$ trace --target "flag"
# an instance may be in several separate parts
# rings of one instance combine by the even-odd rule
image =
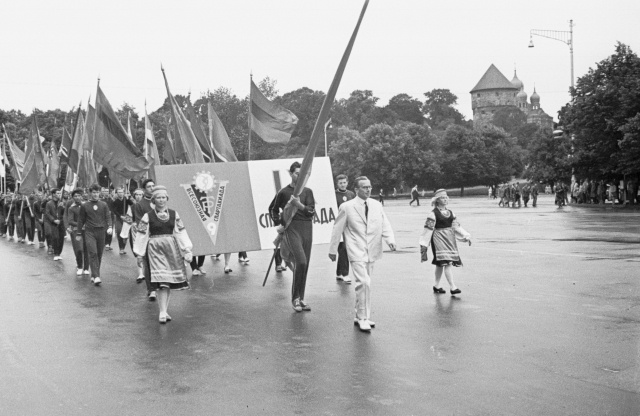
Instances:
[[[47,183],[47,176],[45,167],[49,162],[47,156],[45,159],[45,153],[42,147],[42,137],[39,132],[36,115],[34,113],[30,128],[29,140],[27,142],[25,152],[28,159],[32,151],[34,154],[34,162],[40,183]]]
[[[134,138],[135,133],[133,128],[132,125],[132,121],[130,111],[128,111],[127,114],[127,133],[130,139],[135,143]]]
[[[170,164],[175,164],[177,163],[175,155],[174,144],[172,137],[171,131],[171,127],[167,125],[167,139],[165,142],[163,153],[163,159]]]
[[[344,53],[330,87],[324,100],[317,119],[301,165],[300,171],[293,194],[295,197],[299,197],[306,184],[311,173],[312,165],[316,150],[323,136],[323,129],[325,124],[329,117],[329,113],[347,63],[362,20],[368,5],[369,0],[365,0],[359,19]],[[288,226],[298,208],[288,203],[283,211],[283,222]]]
[[[287,143],[298,122],[298,118],[289,110],[279,105],[268,100],[262,93],[252,80],[250,82],[250,109],[249,120],[250,130],[255,133],[264,141],[270,143]]]
[[[58,151],[56,149],[54,144],[52,142],[49,153],[50,163],[48,166],[48,173],[47,178],[49,189],[53,189],[58,187],[58,180],[60,173],[60,159]]]
[[[69,150],[68,162],[68,166],[73,172],[77,174],[81,157],[83,153],[83,147],[84,129],[85,125],[84,116],[79,108],[74,129],[72,142],[71,146]]]
[[[30,194],[37,188],[38,184],[43,183],[43,182],[39,180],[39,173],[37,163],[37,152],[33,151],[28,154],[27,159],[26,160],[19,187],[19,191],[23,194]]]
[[[4,136],[4,141],[11,155],[13,162],[11,166],[11,172],[12,176],[16,181],[20,181],[22,176],[22,171],[24,170],[25,158],[25,152],[23,151],[11,140],[6,132],[6,129],[3,124]]]
[[[232,147],[230,140],[224,127],[214,110],[211,102],[208,102],[208,107],[209,139],[212,144],[212,149],[214,152],[216,157],[223,162],[233,162],[237,161],[237,158]]]
[[[143,175],[149,168],[149,163],[133,142],[121,124],[106,97],[98,84],[97,91],[95,114],[95,123],[91,126],[94,130],[93,137],[93,159],[100,164],[128,179]]]
[[[68,163],[69,158],[69,154],[72,146],[72,138],[67,129],[63,127],[61,143],[60,148],[58,153],[61,161],[62,162]]]
[[[154,135],[152,126],[145,106],[145,135],[144,152],[145,156],[150,163],[150,167],[148,177],[156,181],[155,169],[155,165],[160,165],[161,163]]]
[[[186,110],[186,115],[188,119],[195,136],[199,144],[202,151],[205,162],[215,162],[213,154],[212,146],[207,135],[205,134],[203,126],[195,112],[195,111],[189,100],[186,100],[187,107]]]
[[[81,145],[80,149],[80,156],[77,174],[78,174],[78,180],[84,187],[88,187],[97,182],[97,171],[93,156],[96,118],[96,110],[88,103],[87,114],[82,131],[82,136],[80,140]]]
[[[187,163],[205,163],[202,151],[189,122],[177,103],[170,91],[164,69],[162,71],[169,100],[172,112],[172,119],[175,124],[177,134],[174,138],[175,142],[180,142],[184,149],[184,154],[179,153],[175,156],[182,159]]]

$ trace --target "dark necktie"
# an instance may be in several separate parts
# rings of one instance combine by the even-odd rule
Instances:
[[[365,216],[368,221],[368,210],[369,212],[368,206],[366,201],[364,202],[365,210]]]

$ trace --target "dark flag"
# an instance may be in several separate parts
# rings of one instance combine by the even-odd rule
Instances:
[[[150,163],[150,168],[148,173],[148,177],[156,181],[155,168],[156,165],[161,165],[160,157],[158,151],[153,130],[153,128],[146,109],[146,104],[145,106],[145,135],[144,152],[145,156]]]
[[[12,176],[16,181],[20,181],[23,173],[25,162],[25,152],[23,151],[11,140],[6,132],[6,129],[3,124],[4,135],[4,139],[6,147],[11,155],[13,162],[10,169]]]
[[[194,109],[189,100],[186,101],[187,106],[186,111],[186,115],[190,123],[191,127],[198,142],[202,151],[205,162],[215,162],[213,154],[212,146],[197,115],[196,114]]]
[[[39,132],[36,116],[34,114],[30,128],[29,140],[27,141],[25,152],[27,159],[30,157],[30,153],[34,152],[34,162],[40,183],[47,183],[47,176],[45,166],[50,163],[48,156],[46,156],[42,146],[43,139]],[[26,168],[26,161],[25,166]]]
[[[95,122],[92,126],[94,130],[93,139],[93,159],[100,164],[128,179],[142,176],[149,168],[149,163],[133,142],[121,124],[106,97],[98,85],[97,89]]]
[[[223,162],[233,162],[237,161],[237,158],[232,147],[229,137],[222,123],[213,108],[211,102],[208,102],[208,113],[209,135],[213,151],[218,159]]]
[[[59,153],[56,149],[54,144],[52,142],[49,152],[50,163],[49,163],[48,167],[47,182],[48,180],[49,189],[53,189],[58,187],[57,183],[60,173],[60,158]]]
[[[72,144],[72,138],[67,129],[63,127],[62,137],[59,152],[58,152],[61,162],[67,163],[69,159],[69,154]]]
[[[270,143],[287,143],[298,122],[297,116],[287,109],[279,105],[268,100],[262,93],[252,80],[250,82],[250,108],[249,121],[250,129],[264,141]]]

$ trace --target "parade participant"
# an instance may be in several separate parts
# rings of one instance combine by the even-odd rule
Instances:
[[[155,182],[149,178],[142,181],[143,196],[133,207],[133,217],[132,234],[134,237],[134,247],[135,245],[135,239],[137,235],[136,229],[144,215],[154,209],[154,205],[152,199],[153,190],[155,186]],[[142,265],[138,264],[138,276],[135,282],[139,283],[145,280],[148,299],[151,301],[155,301],[157,296],[156,291],[152,289],[151,278],[148,269],[145,269]]]
[[[90,188],[91,199],[81,205],[78,224],[78,228],[84,231],[86,248],[87,248],[91,273],[91,282],[97,286],[101,284],[100,271],[102,257],[105,245],[106,236],[112,234],[111,212],[106,202],[100,200],[100,186],[94,183]]]
[[[17,237],[17,243],[24,243],[25,234],[24,229],[23,215],[24,205],[24,200],[22,196],[19,192],[16,192],[12,201],[13,222],[15,226]]]
[[[238,261],[243,264],[246,265],[248,264],[250,260],[247,255],[247,253],[246,251],[242,251],[238,253]]]
[[[7,232],[8,240],[10,241],[14,239],[16,229],[14,217],[13,213],[15,205],[13,203],[15,196],[14,194],[10,194],[8,198],[5,203],[5,211],[6,209],[5,221],[7,225]]]
[[[417,206],[420,206],[419,199],[419,195],[417,183],[411,190],[411,196],[412,198],[410,202],[410,207],[415,200],[417,202]]]
[[[34,219],[35,230],[38,238],[39,244],[39,248],[45,247],[45,242],[46,242],[44,230],[44,212],[42,202],[43,196],[41,191],[36,191],[35,197],[32,205],[35,218]]]
[[[51,190],[52,200],[48,201],[45,210],[45,220],[48,222],[51,234],[51,244],[53,249],[54,261],[58,261],[62,259],[61,254],[64,244],[65,231],[64,222],[64,206],[61,200],[62,192],[58,189]]]
[[[329,258],[336,262],[338,246],[343,235],[356,284],[355,321],[361,331],[369,332],[376,324],[370,320],[371,308],[371,279],[374,267],[374,263],[382,257],[383,241],[387,243],[391,250],[395,252],[395,243],[393,231],[380,203],[371,198],[371,183],[367,177],[362,176],[355,179],[355,189],[357,197],[341,205],[333,228],[329,252]]]
[[[7,225],[5,220],[6,218],[5,207],[5,203],[6,195],[4,194],[0,194],[0,238],[4,236],[5,238]]]
[[[192,261],[192,245],[184,226],[177,212],[167,208],[168,194],[164,186],[156,186],[153,191],[152,198],[155,205],[154,209],[144,214],[137,227],[134,245],[134,253],[139,264],[146,263],[146,267],[150,272],[152,289],[158,292],[159,322],[163,324],[173,319],[167,313],[171,290],[189,289],[185,264]]]
[[[555,203],[558,207],[565,206],[565,200],[566,196],[565,193],[565,189],[561,182],[557,182],[555,188]]]
[[[529,201],[531,192],[531,188],[529,184],[527,183],[526,182],[524,186],[522,189],[522,199],[524,203],[524,207],[527,207],[527,205]]]
[[[130,199],[126,199],[124,193],[124,189],[120,187],[116,189],[115,198],[110,205],[110,208],[113,214],[115,228],[115,232],[118,243],[120,255],[124,255],[128,238],[123,238],[120,236],[122,229],[124,220],[126,219],[128,207],[133,205],[133,203]]]
[[[291,184],[281,189],[276,196],[274,207],[270,212],[272,218],[277,226],[277,232],[282,235],[281,254],[293,270],[294,275],[292,283],[292,305],[295,312],[310,311],[310,307],[305,301],[305,294],[306,282],[312,245],[313,227],[312,219],[315,213],[315,202],[312,190],[305,187],[297,199],[293,194],[301,166],[299,162],[294,162],[290,167]],[[287,228],[282,220],[280,211],[289,203],[298,209]]]
[[[102,187],[100,191],[100,199],[108,205],[109,209],[109,214],[111,217],[111,222],[113,225],[113,215],[111,210],[113,199],[110,193],[108,188]],[[112,251],[111,242],[112,244],[113,235],[106,235],[105,241],[105,245],[104,249],[108,251]]]
[[[537,206],[537,199],[539,192],[538,186],[536,182],[531,182],[531,192],[532,202],[532,206],[535,207]]]
[[[51,237],[51,227],[49,223],[46,219],[45,212],[47,203],[51,200],[51,194],[48,190],[44,195],[41,201],[41,210],[43,214],[43,223],[44,235],[48,254],[51,255],[53,254],[53,247]]]
[[[433,287],[434,293],[441,294],[446,292],[440,285],[441,278],[444,271],[445,276],[450,287],[450,293],[453,295],[460,294],[461,290],[456,286],[453,280],[453,276],[452,267],[460,267],[462,265],[456,241],[456,234],[460,234],[460,240],[471,244],[471,236],[459,227],[455,214],[447,208],[449,198],[444,189],[440,189],[434,194],[431,203],[434,208],[427,217],[425,228],[428,232],[432,232],[429,242],[425,243],[431,246],[433,257],[432,264],[436,265],[435,274],[435,283]]]
[[[190,264],[192,271],[192,276],[203,275],[207,273],[203,270],[204,262],[206,256],[202,255],[204,256],[193,256],[193,258],[190,263]]]
[[[81,207],[83,203],[82,197],[83,193],[83,189],[74,189],[71,194],[71,205],[67,208],[65,216],[65,226],[70,235],[73,249],[76,260],[77,270],[76,275],[80,276],[83,274],[89,275],[89,258],[85,240],[84,231],[78,227]]]
[[[351,280],[349,277],[349,259],[346,247],[344,241],[340,241],[337,251],[337,258],[336,281],[343,281],[347,284],[351,284]],[[338,209],[342,204],[355,198],[357,196],[354,192],[347,189],[348,182],[348,178],[346,174],[341,174],[336,177],[337,184],[337,188],[335,192]]]

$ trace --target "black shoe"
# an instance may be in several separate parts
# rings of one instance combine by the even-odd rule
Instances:
[[[458,288],[459,289],[452,290],[449,292],[453,295],[460,294],[461,292],[462,291]]]
[[[447,291],[442,288],[436,288],[434,285],[433,290],[433,292],[438,294],[442,294],[447,293],[445,292]]]

